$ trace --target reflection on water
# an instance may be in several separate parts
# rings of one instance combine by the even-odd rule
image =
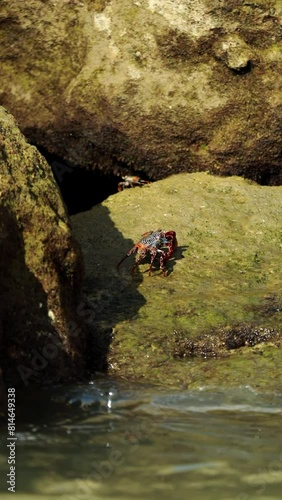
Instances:
[[[129,384],[108,379],[100,379],[87,384],[68,387],[59,387],[17,395],[17,497],[23,500],[29,498],[41,500],[62,498],[72,500],[102,499],[137,500],[171,499],[244,500],[258,499],[267,500],[282,499],[282,487],[281,394],[258,394],[251,386],[229,390],[207,389],[179,392],[152,387]],[[4,431],[0,457],[2,499],[10,498],[6,485],[7,455]]]

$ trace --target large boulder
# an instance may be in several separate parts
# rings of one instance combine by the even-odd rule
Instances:
[[[83,365],[82,357],[84,351],[83,328],[75,311],[79,305],[83,270],[82,256],[78,245],[72,234],[67,214],[50,167],[35,147],[27,144],[12,116],[0,107],[0,295],[1,364],[5,381],[13,383],[19,380],[26,384],[33,380],[56,380],[77,374]]]
[[[130,189],[112,196],[90,211],[72,216],[72,225],[84,251],[86,272],[85,289],[89,306],[93,311],[93,344],[96,352],[104,353],[111,374],[152,382],[189,385],[213,384],[219,386],[226,383],[243,384],[251,383],[258,387],[270,387],[270,377],[277,390],[281,386],[282,376],[281,324],[282,308],[282,283],[281,260],[282,236],[282,187],[260,186],[237,177],[224,178],[203,173],[182,173],[140,188]],[[141,237],[144,232],[159,229],[176,231],[179,247],[167,264],[168,276],[164,277],[156,265],[151,276],[148,275],[149,261],[142,261],[134,276],[130,274],[135,258],[129,255],[117,271],[117,264]]]
[[[180,171],[208,170],[215,173],[243,175],[265,184],[281,184],[282,115],[281,98],[282,69],[281,48],[282,5],[279,0],[248,2],[240,0],[95,0],[31,1],[3,0],[0,5],[1,33],[0,100],[16,117],[22,129],[31,141],[72,164],[122,173],[131,169],[140,170],[155,179]]]

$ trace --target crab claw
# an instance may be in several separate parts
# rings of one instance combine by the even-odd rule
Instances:
[[[167,240],[168,245],[169,249],[167,253],[165,258],[165,262],[171,257],[176,250],[178,245],[178,244],[175,231],[169,231],[165,233],[165,237]]]

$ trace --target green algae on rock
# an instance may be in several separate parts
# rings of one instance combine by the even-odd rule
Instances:
[[[126,0],[63,0],[57,2],[1,0],[1,82],[0,97],[2,104],[14,114],[28,139],[64,160],[81,167],[98,168],[105,172],[127,173],[131,169],[144,172],[152,179],[160,179],[173,173],[203,170],[222,174],[242,175],[262,183],[281,184],[281,123],[282,115],[281,100],[282,68],[281,49],[282,33],[281,29],[282,7],[280,0],[245,2],[241,0],[142,0],[138,1]]]
[[[82,258],[79,246],[73,237],[67,214],[50,167],[35,147],[28,144],[25,140],[12,116],[0,107],[0,141],[1,145],[0,164],[0,298],[1,362],[5,380],[27,382],[31,380],[56,380],[76,374],[82,366],[83,334],[78,338],[71,334],[70,327],[76,320],[75,309],[79,301],[83,272]]]
[[[85,289],[89,305],[96,313],[94,324],[98,331],[94,339],[108,358],[109,372],[137,379],[176,384],[224,383],[227,369],[229,383],[247,382],[251,376],[258,385],[263,385],[268,363],[281,365],[282,354],[280,348],[282,301],[281,287],[282,283],[281,261],[282,241],[282,187],[263,187],[237,177],[224,178],[202,173],[175,175],[144,187],[127,190],[110,197],[100,205],[87,212],[72,217],[73,228],[85,255],[86,274]],[[132,261],[128,258],[119,274],[115,266],[145,231],[158,229],[176,231],[179,247],[174,256],[167,264],[170,273],[165,279],[158,268],[148,277],[149,262],[140,265],[134,277],[130,276]],[[261,374],[257,373],[260,357],[264,367]],[[282,378],[282,369],[277,367],[277,376]]]

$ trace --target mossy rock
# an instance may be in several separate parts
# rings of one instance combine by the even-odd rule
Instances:
[[[145,172],[148,177],[155,180],[180,172],[206,171],[228,175],[242,175],[264,184],[281,185],[281,126],[282,44],[281,23],[282,9],[280,0],[259,1],[246,3],[239,0],[216,2],[210,0],[168,1],[96,0],[55,2],[2,0],[0,9],[1,23],[1,86],[0,93],[1,103],[14,114],[27,138],[47,152],[82,168],[99,169],[106,173],[128,174],[130,170]]]
[[[26,386],[32,380],[43,382],[50,380],[60,380],[77,374],[84,365],[83,356],[84,343],[82,329],[79,338],[72,336],[70,325],[77,321],[76,308],[79,303],[83,273],[83,262],[79,246],[73,236],[66,210],[53,176],[51,168],[36,148],[27,143],[12,116],[0,106],[0,141],[1,145],[0,164],[0,325],[3,377],[11,383],[23,382]]]
[[[93,325],[100,333],[93,338],[93,344],[97,343],[105,365],[107,359],[110,373],[167,384],[240,383],[252,382],[262,386],[269,382],[269,377],[265,378],[267,369],[273,370],[281,383],[282,372],[280,360],[282,353],[280,349],[282,304],[281,286],[282,282],[281,263],[282,237],[282,187],[263,187],[237,177],[224,178],[202,173],[176,175],[141,188],[129,189],[111,197],[90,211],[71,217],[74,229],[84,251],[86,268],[85,291],[94,313]],[[157,265],[150,277],[148,273],[149,263],[143,261],[132,278],[130,272],[134,262],[133,255],[125,260],[118,273],[116,265],[144,232],[157,229],[176,230],[179,247],[167,264],[168,275],[164,278]]]

